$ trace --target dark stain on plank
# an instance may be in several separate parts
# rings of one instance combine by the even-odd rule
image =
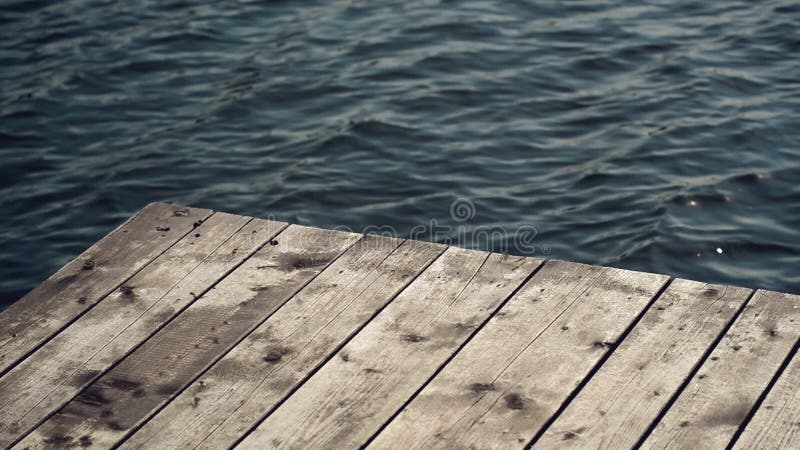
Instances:
[[[67,275],[57,280],[55,287],[54,287],[56,291],[64,290],[69,286],[73,284],[79,276],[79,274],[70,274],[72,275]],[[94,267],[92,264],[92,268]]]
[[[117,421],[109,421],[105,423],[106,427],[114,431],[124,431],[126,428],[121,424]]]
[[[475,393],[482,393],[495,390],[495,388],[493,384],[489,383],[474,383],[470,385],[469,386],[470,391],[474,392]]]
[[[94,385],[95,386],[91,386],[79,394],[75,399],[78,402],[86,405],[93,406],[97,407],[109,404],[109,400],[103,395],[102,389],[98,386]]]
[[[100,374],[100,370],[90,370],[88,371],[83,371],[78,373],[71,378],[70,383],[71,385],[81,387],[89,383],[93,380]]]
[[[599,349],[607,349],[613,347],[614,343],[605,341],[597,341],[593,343],[593,347]]]
[[[118,378],[110,380],[107,384],[108,386],[119,390],[126,391],[134,391],[141,387],[141,383],[135,381],[124,379]]]
[[[778,336],[778,332],[776,329],[772,328],[766,330],[766,335],[767,333],[770,337],[774,338]]]
[[[509,409],[518,410],[526,409],[526,403],[523,397],[516,393],[511,393],[504,396],[504,400],[506,405]]]
[[[90,447],[92,444],[92,439],[90,435],[84,435],[79,438],[79,445],[84,448]]]
[[[727,426],[737,426],[741,424],[747,416],[750,410],[751,406],[748,402],[739,402],[736,406],[729,408],[717,410],[711,415],[703,420],[705,424],[710,427]]]
[[[124,285],[120,287],[120,289],[121,293],[126,296],[133,296],[135,295],[134,288],[136,287],[129,285]]]
[[[43,439],[44,443],[50,446],[59,447],[66,447],[71,446],[73,441],[73,437],[69,435],[52,434]]]
[[[311,253],[307,254],[285,253],[278,256],[278,265],[286,270],[298,270],[324,267],[340,253]]]
[[[403,335],[403,340],[407,342],[417,343],[425,340],[425,337],[414,334],[407,334]]]
[[[161,385],[156,389],[155,393],[160,396],[164,396],[171,395],[182,387],[179,383],[167,383]]]
[[[574,439],[579,436],[582,432],[586,430],[586,428],[585,427],[581,427],[573,431],[569,431],[565,432],[562,436],[562,440],[566,441]]]
[[[272,363],[272,364],[280,362],[285,355],[291,353],[291,349],[287,348],[275,348],[268,351],[262,358],[263,361],[268,363]]]

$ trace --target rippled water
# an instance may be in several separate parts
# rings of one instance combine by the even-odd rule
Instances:
[[[11,0],[0,5],[2,84],[0,95],[0,139],[4,157],[0,170],[0,304],[13,301],[149,201],[162,200],[325,227],[391,225],[403,233],[433,220],[453,225],[449,207],[457,197],[471,200],[477,211],[463,226],[536,227],[539,256],[652,271],[701,280],[798,292],[800,286],[800,7],[795,1],[418,1],[160,1]]]

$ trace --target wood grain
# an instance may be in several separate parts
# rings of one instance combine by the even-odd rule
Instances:
[[[728,287],[676,279],[644,315],[642,319],[535,445],[533,449],[578,448],[615,449],[632,448],[706,353],[750,295],[750,289]]]
[[[26,295],[0,313],[0,374],[5,373],[22,359],[119,286],[193,229],[195,223],[203,220],[212,214],[211,210],[191,208],[160,203],[151,203],[46,280]]]
[[[221,213],[217,213],[136,275],[120,288],[0,379],[0,410],[7,411],[0,426],[0,445],[7,446],[47,417],[52,412],[61,407],[191,302],[218,281],[283,228],[286,224]]]
[[[446,249],[441,245],[369,236],[365,236],[309,285],[296,295],[254,332],[123,444],[121,448],[228,448],[255,425],[314,369],[322,363],[409,283],[435,258]]]
[[[291,225],[269,244],[263,248],[112,369],[92,384],[19,443],[18,448],[43,448],[55,442],[80,444],[89,442],[98,447],[111,447],[124,439],[126,435],[141,424],[250,332],[357,240],[361,236]]]
[[[17,448],[361,448],[646,448],[800,448],[800,296],[759,291],[706,284],[656,275],[578,264],[485,253],[434,244],[323,230],[164,204],[150,204],[0,315],[0,392],[0,444]]]
[[[460,346],[540,264],[540,260],[471,251],[451,247],[299,389],[240,444],[240,448],[355,448],[367,441],[403,404]]]
[[[394,420],[372,442],[371,448],[518,448],[524,446],[553,414],[669,279],[664,276],[548,260],[545,265]]]
[[[796,354],[783,372],[764,400],[760,407],[733,446],[734,450],[753,449],[800,449],[800,388],[800,357]],[[789,301],[800,306],[800,298],[792,295]]]
[[[800,336],[800,322],[797,318],[797,310],[800,306],[800,297],[759,290],[751,300],[715,349],[645,441],[642,448],[724,448],[730,441]]]

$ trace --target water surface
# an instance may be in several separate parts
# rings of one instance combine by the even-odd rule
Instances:
[[[162,200],[324,227],[390,225],[406,236],[415,226],[431,222],[469,227],[536,228],[536,256],[636,269],[716,282],[800,293],[800,7],[793,1],[397,1],[164,1],[10,0],[1,4],[0,174],[0,304],[11,303],[149,201]],[[459,223],[450,216],[450,205],[461,197],[475,205],[474,217]],[[463,244],[496,250],[500,241]]]

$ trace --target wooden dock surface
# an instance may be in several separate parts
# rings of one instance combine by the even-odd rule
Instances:
[[[156,202],[149,205],[0,314],[0,447],[20,449],[55,448],[440,448],[447,449],[520,448],[800,448],[800,296],[710,284],[627,270],[475,251],[429,243],[319,229]]]

